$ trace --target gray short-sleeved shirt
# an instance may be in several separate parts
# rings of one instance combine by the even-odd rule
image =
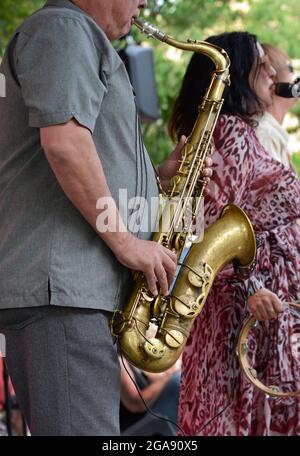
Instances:
[[[112,253],[79,213],[62,191],[46,159],[40,144],[39,127],[64,123],[73,118],[91,131],[113,196],[118,204],[119,189],[125,189],[129,199],[135,196],[142,196],[150,202],[150,198],[158,194],[155,175],[151,162],[142,142],[133,92],[124,65],[105,35],[93,20],[71,2],[65,0],[47,1],[46,6],[26,20],[16,32],[7,47],[0,69],[6,80],[6,98],[0,98],[0,309],[9,308],[48,305],[50,301],[54,305],[94,308],[110,310],[122,306],[131,282],[131,273],[117,262]],[[137,233],[141,238],[149,239],[152,231],[149,227],[149,232]]]

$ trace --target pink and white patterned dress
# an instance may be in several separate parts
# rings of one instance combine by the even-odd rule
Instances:
[[[183,355],[182,376],[179,411],[179,424],[186,435],[300,435],[300,398],[270,399],[251,384],[241,373],[236,353],[237,340],[244,320],[248,315],[246,300],[249,280],[245,280],[230,267],[226,267],[217,277],[202,312],[195,321]],[[214,174],[209,186],[210,196],[205,196],[205,224],[209,225],[219,217],[222,207],[228,203],[233,203],[239,206],[247,213],[262,244],[257,253],[257,263],[253,276],[253,283],[258,289],[264,286],[278,295],[282,301],[300,300],[300,227],[297,222],[300,215],[300,182],[293,171],[271,157],[259,142],[253,129],[238,117],[223,115],[219,118],[214,136],[216,151],[213,156]],[[300,389],[300,312],[286,307],[281,315],[270,321],[267,333],[263,332],[260,325],[259,336],[251,347],[252,357],[257,350],[255,367],[260,374],[260,380],[269,385],[278,385],[284,390]]]

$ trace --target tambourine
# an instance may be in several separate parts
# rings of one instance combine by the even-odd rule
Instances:
[[[237,348],[237,355],[239,360],[240,366],[244,374],[249,380],[253,385],[263,392],[268,396],[276,398],[280,398],[295,397],[300,396],[300,390],[290,391],[292,392],[286,392],[280,391],[279,387],[272,385],[268,386],[262,383],[258,378],[256,370],[251,367],[249,363],[247,355],[248,351],[248,338],[250,330],[254,327],[260,322],[256,318],[252,316],[247,319],[243,327],[239,337]],[[294,303],[283,303],[300,311],[300,302]]]

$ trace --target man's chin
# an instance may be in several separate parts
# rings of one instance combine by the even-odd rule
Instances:
[[[122,37],[123,37],[129,34],[131,30],[132,26],[131,21],[130,23],[125,26],[124,25],[123,32]]]

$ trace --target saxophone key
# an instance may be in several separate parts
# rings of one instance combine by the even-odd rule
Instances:
[[[190,167],[190,162],[191,164],[190,160],[184,159],[180,160],[178,160],[178,163],[183,164],[188,167],[189,165]]]
[[[162,358],[165,352],[165,347],[161,341],[155,338],[153,338],[144,343],[144,350],[149,357],[153,359],[158,359]]]
[[[205,263],[200,263],[198,267],[191,269],[188,274],[188,279],[191,284],[192,285],[198,288],[207,288],[213,280],[213,271],[211,267],[207,264]]]
[[[186,295],[182,295],[178,297],[175,297],[175,301],[173,305],[173,309],[181,316],[187,318],[194,318],[197,314],[199,309],[199,305],[197,300],[194,296]]]
[[[178,348],[182,345],[183,345],[185,339],[183,335],[180,331],[176,330],[171,330],[166,334],[165,339],[166,344],[171,348]]]
[[[142,289],[140,295],[143,301],[144,300],[146,302],[150,303],[154,301],[155,299],[155,297],[151,294],[150,293],[148,290],[144,289]]]
[[[177,174],[175,175],[182,177],[186,177],[188,176],[188,172],[186,171],[177,171]]]

